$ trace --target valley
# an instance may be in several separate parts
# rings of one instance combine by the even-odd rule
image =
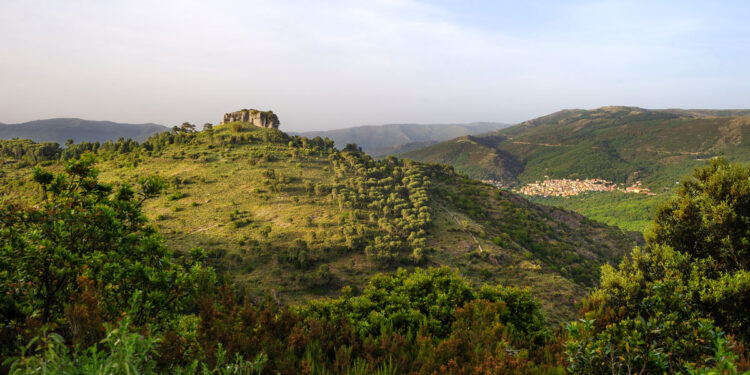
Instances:
[[[356,144],[369,154],[375,157],[383,158],[389,155],[395,155],[424,147],[461,136],[487,133],[508,127],[510,124],[487,122],[478,122],[465,124],[398,124],[370,125],[323,131],[314,131],[294,133],[309,138],[321,137],[331,139],[338,145],[342,147],[350,143]]]
[[[497,185],[521,191],[526,186],[527,192],[533,193],[531,199],[539,203],[554,204],[611,224],[618,223],[623,229],[642,231],[654,213],[653,208],[668,198],[685,174],[719,156],[731,161],[750,162],[750,150],[743,140],[750,136],[750,120],[745,111],[673,110],[649,110],[640,108],[615,106],[589,110],[564,110],[485,135],[467,136],[402,154],[406,158],[423,161],[449,164],[470,177],[492,181]],[[649,198],[629,194],[623,198],[599,188],[585,189],[561,182],[548,187],[543,184],[546,177],[552,181],[599,180],[611,181],[629,191],[655,195]],[[570,195],[583,190],[600,191],[570,199],[558,199],[554,196]],[[634,211],[628,208],[644,200],[648,201],[647,209]],[[615,205],[598,204],[609,200]],[[626,216],[617,213],[629,212]]]
[[[554,197],[567,197],[579,195],[588,192],[615,192],[654,195],[649,188],[641,187],[641,183],[639,180],[630,186],[618,186],[610,181],[599,179],[586,179],[582,180],[578,179],[573,180],[565,179],[546,179],[541,182],[537,181],[523,186],[513,191],[527,196]]]

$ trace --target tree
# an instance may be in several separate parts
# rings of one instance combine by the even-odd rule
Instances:
[[[714,260],[717,271],[732,271],[740,269],[747,269],[750,264],[750,170],[737,164],[731,164],[722,158],[712,159],[710,166],[695,170],[690,179],[685,180],[677,191],[677,196],[667,204],[659,208],[655,217],[651,242],[670,246],[676,250],[697,258],[705,258],[710,257]]]
[[[194,133],[196,130],[196,126],[188,122],[183,122],[179,130],[185,133]]]
[[[208,135],[210,142],[213,143],[214,139],[214,129],[212,124],[210,123],[205,123],[203,129]]]
[[[73,294],[80,291],[79,279],[83,277],[94,281],[96,297],[106,316],[113,317],[134,307],[133,320],[140,324],[147,321],[157,325],[183,307],[193,289],[193,281],[203,270],[198,264],[186,269],[175,263],[163,240],[147,222],[141,211],[142,202],[160,193],[164,185],[163,179],[155,176],[140,178],[137,188],[124,183],[118,188],[98,182],[92,154],[86,153],[78,160],[71,160],[65,165],[65,174],[54,174],[36,167],[34,171],[34,180],[40,185],[44,200],[39,206],[28,206],[16,203],[6,203],[0,209],[0,285],[3,305],[17,312],[16,318],[37,317],[43,323],[62,323],[64,308]],[[14,322],[0,322],[0,325],[23,324],[22,320]]]
[[[692,297],[691,282],[687,281],[693,267],[689,257],[666,247],[659,246],[643,250],[637,249],[615,269],[607,264],[603,267],[600,287],[584,300],[581,321],[571,323],[568,327],[569,338],[566,345],[570,371],[579,374],[681,373],[687,371],[693,363],[711,363],[715,356],[716,342],[724,339],[723,332],[713,325],[713,321],[701,312],[700,307]]]
[[[319,314],[335,321],[345,316],[350,323],[363,337],[378,333],[384,326],[402,333],[422,331],[438,337],[447,337],[455,318],[455,310],[476,299],[506,303],[508,310],[505,315],[498,316],[504,323],[510,325],[517,320],[526,322],[516,327],[519,333],[535,338],[539,335],[546,335],[545,320],[538,303],[531,297],[530,293],[511,288],[495,287],[486,287],[479,291],[475,291],[468,282],[455,272],[446,267],[441,268],[421,269],[410,272],[400,268],[395,275],[379,274],[373,277],[360,297],[343,297],[337,300],[312,302],[307,311],[314,316]]]
[[[363,152],[362,151],[361,147],[360,147],[354,143],[348,143],[350,144],[346,144],[346,145],[342,151],[349,152],[357,154],[361,154]]]
[[[733,334],[736,339],[745,343],[750,341],[750,271],[750,169],[717,158],[708,166],[696,169],[690,178],[684,180],[674,199],[658,209],[645,249],[636,249],[616,270],[608,265],[603,267],[600,287],[584,300],[581,321],[570,325],[567,345],[570,368],[576,373],[607,373],[628,372],[669,373],[694,371],[693,363],[732,368],[722,353],[732,347],[732,341],[725,338],[722,331]]]
[[[695,266],[690,276],[695,279],[693,287],[695,299],[701,311],[715,320],[718,325],[746,341],[750,342],[750,294],[750,169],[736,164],[732,164],[721,158],[715,158],[708,166],[696,169],[690,178],[683,181],[674,199],[657,210],[649,240],[652,244],[668,246],[692,259]]]

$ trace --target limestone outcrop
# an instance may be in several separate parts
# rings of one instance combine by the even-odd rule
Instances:
[[[255,126],[266,128],[278,128],[280,124],[278,116],[271,111],[261,111],[253,109],[244,109],[242,110],[225,114],[221,123],[242,122],[251,124]]]

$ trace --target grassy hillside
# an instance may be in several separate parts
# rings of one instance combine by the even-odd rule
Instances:
[[[605,107],[595,110],[564,110],[486,135],[463,137],[402,154],[402,156],[421,161],[447,163],[474,178],[496,179],[512,187],[549,178],[601,178],[624,184],[640,181],[657,194],[658,198],[646,198],[635,196],[620,197],[621,193],[606,193],[568,199],[535,199],[539,202],[556,204],[569,209],[579,209],[587,215],[609,223],[618,223],[628,229],[641,228],[652,216],[655,203],[665,200],[682,176],[716,156],[722,156],[732,161],[750,162],[750,148],[745,140],[750,136],[750,118],[747,110],[649,110],[632,107]],[[619,215],[640,201],[648,201],[639,215]]]
[[[465,135],[486,133],[507,127],[510,125],[499,123],[479,122],[467,124],[392,124],[363,126],[325,131],[317,131],[300,133],[299,135],[311,138],[318,136],[331,139],[338,145],[343,146],[350,143],[354,143],[363,148],[364,151],[374,156],[394,155]]]
[[[574,304],[597,279],[600,265],[620,258],[633,244],[632,239],[616,228],[592,221],[570,211],[534,204],[518,196],[455,174],[450,167],[388,158],[378,161],[356,149],[334,150],[331,141],[292,137],[276,130],[247,127],[235,132],[230,123],[201,133],[168,132],[157,135],[140,145],[126,142],[105,143],[96,150],[84,143],[56,153],[49,149],[43,157],[33,157],[41,145],[7,140],[0,149],[4,166],[0,179],[3,198],[32,200],[41,194],[30,182],[30,165],[41,163],[54,170],[62,167],[58,158],[74,157],[78,151],[93,150],[97,155],[102,181],[132,181],[155,172],[169,182],[168,193],[145,203],[144,210],[166,238],[170,247],[187,257],[193,248],[202,248],[212,266],[256,298],[268,293],[282,301],[293,302],[324,295],[336,295],[344,285],[360,290],[374,273],[402,268],[448,265],[473,281],[531,287],[555,323],[574,316]],[[31,149],[25,157],[18,149]]]
[[[666,194],[649,195],[635,194],[625,194],[618,192],[588,192],[577,196],[567,197],[544,197],[536,196],[528,198],[532,201],[539,204],[566,208],[582,214],[591,219],[619,227],[627,231],[644,232],[649,229],[652,219],[657,207],[672,195]]]
[[[17,124],[0,124],[0,139],[10,139],[14,138],[25,139],[30,139],[36,142],[55,142],[64,144],[68,139],[72,139],[76,142],[104,142],[121,138],[130,138],[142,142],[155,133],[167,130],[165,126],[154,124],[136,124],[118,123],[107,121],[94,121],[71,118],[58,118],[56,119],[40,120]]]

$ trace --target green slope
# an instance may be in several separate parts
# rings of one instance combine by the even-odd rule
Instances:
[[[639,181],[659,194],[658,198],[650,198],[647,207],[654,207],[656,201],[664,201],[680,178],[713,157],[722,156],[733,161],[750,162],[750,145],[743,140],[750,138],[750,118],[747,110],[649,110],[633,107],[604,107],[594,110],[564,110],[486,135],[459,138],[402,154],[401,156],[421,161],[447,163],[474,178],[501,180],[505,185],[516,186],[549,178],[601,178],[624,184]],[[533,198],[538,202],[551,203],[571,209],[580,209],[582,213],[609,223],[617,223],[628,229],[643,229],[643,223],[649,220],[653,213],[650,208],[630,220],[616,214],[628,209],[615,207],[611,204],[633,205],[630,198],[624,199],[615,193],[591,195],[596,198],[560,199]],[[643,200],[643,197],[630,197],[634,200]]]
[[[283,301],[293,302],[323,295],[336,295],[342,286],[351,285],[357,290],[376,272],[407,268],[448,265],[476,282],[490,282],[531,287],[555,322],[574,316],[574,304],[597,279],[600,264],[617,261],[633,244],[633,239],[617,228],[595,222],[573,212],[534,204],[523,198],[459,176],[450,167],[389,158],[378,161],[356,150],[333,150],[330,143],[289,136],[279,131],[252,127],[234,133],[230,124],[216,127],[213,133],[163,133],[140,145],[129,143],[106,143],[96,150],[103,181],[132,181],[142,176],[157,173],[171,183],[166,195],[145,204],[145,213],[154,221],[173,249],[185,256],[195,247],[202,247],[215,268],[256,297],[270,292]],[[39,162],[52,169],[61,169],[62,163],[54,159],[62,155],[33,158],[19,154],[17,140],[13,147],[0,147],[4,166],[0,179],[2,198],[32,200],[40,195],[30,180],[30,166]],[[67,155],[90,146],[83,144],[65,151]],[[37,145],[27,142],[25,148],[38,151]]]

